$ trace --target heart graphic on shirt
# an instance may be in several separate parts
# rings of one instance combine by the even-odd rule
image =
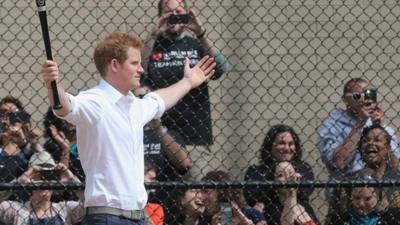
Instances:
[[[153,53],[152,56],[152,60],[155,61],[160,61],[161,60],[163,56],[161,52],[155,52],[157,53]]]

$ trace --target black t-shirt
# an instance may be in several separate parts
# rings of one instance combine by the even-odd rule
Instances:
[[[167,146],[162,142],[160,137],[155,131],[150,129],[144,131],[144,154],[146,158],[151,160],[157,167],[157,174],[156,181],[175,181],[181,175],[185,174],[188,171],[179,169],[174,167],[174,165],[170,162],[165,153]],[[172,136],[178,144],[184,145],[182,138],[177,132],[168,129],[168,133]]]
[[[27,169],[28,165],[27,161],[23,158],[25,156],[13,155],[7,155],[1,152],[0,157],[0,182],[11,182],[12,180],[17,178],[23,174],[26,169]]]
[[[175,130],[182,136],[185,144],[190,145],[209,145],[213,143],[212,135],[210,109],[209,94],[207,83],[203,83],[200,87],[192,90],[180,101],[174,107],[164,114],[162,120],[164,125],[170,129]],[[184,37],[173,41],[165,38],[160,37],[156,41],[148,62],[148,72],[146,79],[152,86],[155,89],[163,88],[175,83],[183,77],[184,72],[184,58],[188,56],[193,67],[204,55],[204,51],[197,39],[189,37]]]
[[[165,153],[167,146],[162,143],[161,139],[157,133],[153,130],[144,130],[144,150],[145,158],[151,160],[158,169],[157,174],[156,181],[178,181],[182,179],[181,176],[185,174],[188,170],[179,169],[174,167],[174,165],[170,162]],[[174,211],[177,204],[176,199],[172,194],[172,190],[168,189],[161,188],[156,190],[156,192],[151,192],[148,198],[149,202],[161,204],[164,208],[165,216],[164,220],[165,224],[174,224],[175,219],[175,215],[170,212]],[[182,145],[184,145],[182,137],[176,132],[172,130],[168,130],[168,133],[173,136],[176,142]]]
[[[22,153],[17,155],[8,155],[4,152],[3,151],[0,155],[0,182],[3,182],[8,183],[22,175],[27,169],[28,167],[28,163],[25,159],[23,154]],[[24,202],[28,200],[30,196],[28,191],[22,190],[18,191],[16,191],[7,199],[10,200]]]

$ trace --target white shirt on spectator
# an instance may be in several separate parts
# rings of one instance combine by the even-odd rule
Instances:
[[[143,132],[144,125],[154,118],[162,115],[165,109],[165,105],[162,99],[155,93],[149,93],[142,99],[137,98],[130,92],[126,97],[105,81],[101,80],[98,86],[82,92],[76,96],[68,95],[72,105],[72,110],[69,114],[62,118],[75,125],[77,132],[77,142],[81,163],[86,176],[85,201],[85,207],[94,206],[105,206],[128,210],[140,210],[144,208],[147,201],[147,196],[144,185],[144,165]]]

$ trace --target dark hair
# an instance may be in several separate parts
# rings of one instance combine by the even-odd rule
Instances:
[[[185,212],[185,207],[181,204],[182,200],[185,196],[186,192],[192,188],[186,187],[182,187],[184,188],[176,188],[172,189],[169,193],[169,197],[165,199],[164,206],[165,204],[168,209],[168,214],[165,215],[165,222],[168,223],[174,224],[183,225],[186,217],[187,215]],[[184,177],[179,181],[184,182],[191,182],[187,178]]]
[[[361,149],[361,145],[362,143],[367,137],[370,131],[374,130],[375,129],[379,129],[383,132],[385,137],[386,143],[390,146],[391,139],[391,135],[385,130],[385,128],[378,124],[379,125],[372,125],[364,128],[361,135],[360,139],[358,143],[358,149]]]
[[[158,5],[158,16],[161,16],[164,2],[169,0],[159,0]],[[186,0],[182,0],[183,4],[184,4],[184,8],[187,8],[187,5]]]
[[[351,79],[345,83],[343,91],[343,96],[348,93],[350,93],[354,84],[359,83],[369,83],[368,81],[362,78],[353,78]]]
[[[150,171],[158,172],[156,171],[158,170],[156,165],[153,160],[147,157],[145,157],[144,164],[144,174],[145,174]]]
[[[222,201],[229,200],[234,202],[242,209],[245,205],[244,200],[243,202],[242,196],[240,190],[236,189],[218,189],[218,196],[220,201]],[[232,179],[230,175],[226,172],[219,170],[215,170],[217,171],[211,171],[206,174],[202,179],[202,181],[216,181],[227,182],[232,181]]]
[[[273,126],[272,126],[267,133],[265,137],[261,148],[260,151],[261,156],[260,163],[264,165],[269,164],[275,160],[272,155],[271,152],[273,143],[278,135],[285,132],[289,132],[292,136],[294,141],[295,147],[295,153],[293,161],[298,162],[301,160],[302,152],[300,139],[298,135],[294,130],[293,128],[287,125],[283,124],[278,124]]]
[[[61,130],[64,125],[65,121],[55,116],[53,112],[51,107],[49,107],[47,113],[46,111],[45,117],[43,123],[44,129],[44,133],[45,137],[50,138],[52,138],[51,130],[50,129],[50,125],[54,125],[57,129],[57,130]]]
[[[0,105],[6,104],[7,103],[11,103],[16,105],[18,109],[22,110],[23,108],[22,102],[17,98],[14,97],[10,95],[9,95],[5,97],[0,100]]]

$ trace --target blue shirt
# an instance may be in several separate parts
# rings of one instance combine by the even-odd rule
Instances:
[[[353,160],[341,171],[332,164],[332,159],[336,148],[344,142],[344,141],[349,135],[353,128],[356,123],[356,119],[349,116],[344,109],[339,108],[335,108],[330,114],[330,116],[323,122],[318,131],[317,143],[316,144],[320,152],[322,160],[326,166],[330,174],[330,178],[334,179],[343,174],[350,174],[359,171],[365,167],[364,163],[362,160],[360,151],[358,149],[355,153]],[[400,158],[400,152],[398,148],[398,143],[393,129],[386,125],[382,125],[385,129],[392,138],[390,143],[393,152],[397,158]],[[368,119],[364,127],[371,126],[372,124],[371,119]]]

